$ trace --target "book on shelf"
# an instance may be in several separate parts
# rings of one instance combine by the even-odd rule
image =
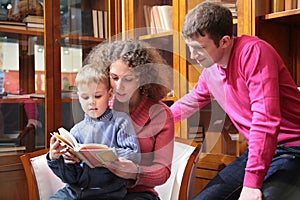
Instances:
[[[93,31],[93,36],[96,38],[98,38],[98,14],[97,10],[92,10],[92,17]]]
[[[104,38],[104,15],[103,11],[99,10],[98,11],[98,22],[97,20],[98,26],[98,37],[100,38]]]
[[[149,34],[153,34],[160,33],[173,30],[173,10],[172,6],[168,5],[153,5],[155,6],[144,5],[144,12],[145,24],[147,28],[147,33]]]
[[[104,10],[92,10],[92,19],[93,29],[94,37],[99,38],[108,38],[108,12]]]
[[[169,5],[163,5],[158,7],[160,17],[161,17],[162,26],[165,31],[172,31],[173,29],[173,7]]]
[[[98,167],[102,167],[104,163],[110,161],[114,161],[118,159],[115,153],[109,148],[105,145],[92,143],[88,144],[82,144],[78,143],[76,139],[74,137],[71,133],[62,127],[58,129],[58,132],[60,133],[54,132],[52,135],[57,139],[68,146],[69,147],[73,149],[76,155],[80,159],[86,163],[89,167],[93,168]]]
[[[108,32],[108,11],[103,11],[104,19],[103,17],[104,21],[104,38],[108,38],[109,37]]]
[[[150,11],[150,34],[156,34],[157,33],[156,28],[155,19],[154,18],[154,14],[151,6]]]
[[[44,20],[43,16],[39,16],[29,15],[23,19],[23,22],[26,23],[35,23],[44,24]]]
[[[26,23],[26,26],[32,28],[39,28],[43,29],[44,28],[44,24],[40,23],[37,23],[30,22]]]
[[[161,21],[161,19],[158,6],[152,6],[151,12],[153,13],[153,17],[156,30],[156,33],[160,33],[163,32],[163,27]]]
[[[297,0],[285,0],[285,10],[290,10],[298,8],[297,7]]]
[[[203,142],[205,137],[204,130],[203,126],[192,126],[190,127],[189,128],[188,139],[193,140],[197,142]]]
[[[284,11],[285,3],[285,1],[283,0],[271,0],[271,12],[277,12]]]
[[[144,15],[145,23],[147,30],[147,34],[150,34],[151,33],[150,26],[150,18],[151,6],[147,5],[144,5]]]
[[[23,19],[22,22],[26,24],[26,27],[31,28],[32,28],[43,29],[44,27],[44,20],[43,16],[39,16],[29,15]],[[28,30],[30,30],[29,28]],[[30,29],[32,30],[34,29]]]

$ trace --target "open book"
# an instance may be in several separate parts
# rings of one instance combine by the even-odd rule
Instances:
[[[109,161],[113,161],[118,159],[114,152],[109,148],[105,145],[92,143],[93,144],[82,144],[78,143],[76,139],[67,130],[63,128],[58,128],[59,133],[55,132],[51,135],[53,135],[59,140],[74,150],[75,154],[77,155],[79,159],[83,160],[88,166],[92,168],[99,167],[103,166],[104,162]]]

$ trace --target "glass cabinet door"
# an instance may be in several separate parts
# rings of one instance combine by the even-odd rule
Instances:
[[[1,21],[0,24],[0,108],[0,155],[4,155],[19,152],[29,152],[45,146],[44,140],[45,136],[44,127],[44,81],[43,52],[43,30],[29,30],[26,25],[12,25],[14,24],[2,25],[7,21]]]
[[[61,86],[62,108],[62,126],[68,130],[72,128],[74,124],[83,119],[84,114],[78,102],[77,94],[74,82],[78,69],[82,67],[83,61],[92,48],[98,44],[106,40],[119,31],[116,27],[116,20],[119,7],[117,6],[121,2],[117,0],[60,0],[60,17],[61,39],[61,54],[60,52],[61,60]]]

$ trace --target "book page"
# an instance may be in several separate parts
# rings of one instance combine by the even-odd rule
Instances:
[[[84,162],[92,168],[97,167],[102,167],[104,163],[104,162],[113,161],[117,160],[118,158],[117,157],[111,149],[83,149],[78,152],[77,152]]]
[[[60,134],[60,136],[64,137],[65,139],[69,141],[69,143],[73,144],[71,145],[74,149],[74,147],[78,147],[79,145],[77,141],[70,133],[70,132],[65,129],[61,127],[61,128],[58,129],[58,130]]]
[[[60,135],[56,132],[52,133],[54,134],[50,134],[52,135],[58,140],[72,148],[74,148],[74,144],[72,144],[69,140],[64,137]]]

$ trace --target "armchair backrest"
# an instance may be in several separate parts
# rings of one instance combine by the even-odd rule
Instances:
[[[198,160],[200,153],[201,148],[201,144],[200,144],[180,138],[175,138],[173,158],[172,161],[171,175],[167,181],[167,182],[162,185],[155,187],[155,190],[159,193],[159,197],[163,200],[188,200],[193,198],[195,190],[195,171]]]
[[[49,149],[43,149],[41,150],[25,154],[20,157],[23,165],[27,180],[28,188],[29,199],[34,200],[47,200],[50,195],[54,194],[57,190],[61,188],[65,185],[50,169],[47,164],[46,155]]]

